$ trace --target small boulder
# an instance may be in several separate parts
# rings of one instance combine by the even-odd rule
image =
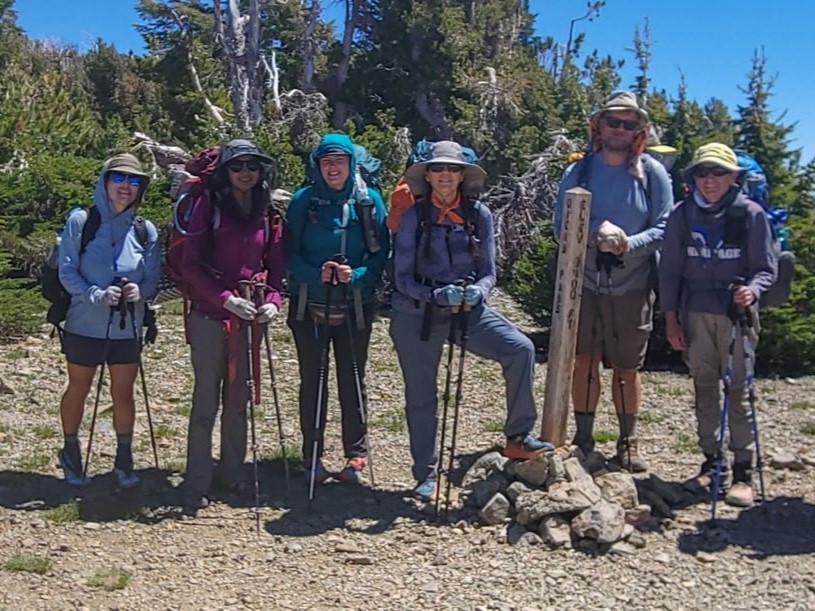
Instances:
[[[572,530],[578,537],[591,539],[601,543],[613,543],[619,540],[623,535],[625,512],[621,506],[603,500],[586,509],[576,516],[571,523]]]
[[[549,475],[544,485],[548,488],[555,484],[565,482],[567,478],[564,466],[564,460],[558,453],[553,453],[549,458]]]
[[[534,486],[543,486],[549,477],[549,460],[544,454],[533,459],[523,461],[513,464],[514,475],[520,479]]]
[[[639,498],[636,486],[633,478],[630,473],[625,472],[607,473],[600,477],[595,478],[594,482],[600,487],[604,499],[612,503],[616,503],[620,505],[625,509],[634,509],[639,503]]]
[[[625,520],[627,524],[630,524],[635,527],[639,527],[647,523],[651,516],[651,506],[644,504],[640,504],[635,507],[630,509],[626,509],[625,516]]]
[[[474,481],[471,485],[471,493],[470,497],[475,504],[479,507],[483,507],[496,493],[503,492],[506,488],[508,484],[508,480],[502,472],[498,471],[494,471],[484,479]]]
[[[785,469],[795,471],[802,471],[806,469],[806,466],[799,456],[790,452],[777,452],[771,456],[770,466],[776,469]]]
[[[479,517],[486,525],[493,525],[502,524],[507,518],[511,507],[509,502],[505,496],[500,493],[496,493],[486,504],[479,513]]]
[[[582,480],[587,480],[591,481],[592,479],[591,475],[586,471],[577,457],[573,457],[563,461],[563,467],[565,471],[566,480],[570,482],[574,482]]]
[[[461,484],[466,488],[471,486],[473,482],[485,479],[492,473],[496,471],[503,471],[508,459],[499,452],[489,452],[479,457],[466,473]]]
[[[506,495],[513,504],[516,503],[518,497],[523,494],[531,492],[530,488],[522,482],[516,481],[508,485],[506,489]]]
[[[561,547],[571,547],[571,529],[568,521],[559,516],[549,516],[541,521],[538,532],[541,538],[549,547],[553,549]]]

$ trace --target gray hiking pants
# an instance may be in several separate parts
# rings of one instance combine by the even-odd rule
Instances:
[[[397,352],[405,383],[406,411],[413,463],[412,474],[419,483],[436,471],[437,456],[436,447],[438,401],[437,378],[443,346],[450,332],[451,314],[447,309],[435,308],[428,341],[421,341],[422,313],[392,311],[390,333]],[[479,356],[500,362],[505,380],[508,413],[503,430],[507,436],[525,434],[533,429],[536,418],[536,410],[533,393],[535,354],[534,344],[506,318],[487,306],[481,305],[469,312],[467,350]],[[455,369],[452,376],[450,399],[450,415],[454,405],[456,374]],[[466,386],[463,390],[463,409],[466,409],[467,391]],[[460,330],[456,331],[456,344],[460,346]]]
[[[686,315],[683,327],[687,344],[685,355],[695,387],[695,406],[699,444],[705,455],[715,455],[718,450],[718,441],[722,404],[722,384],[729,357],[729,349],[733,325],[727,315],[690,312]],[[745,356],[741,331],[737,326],[732,365],[732,379],[728,407],[729,449],[734,452],[735,463],[751,463],[754,449],[752,418],[745,381]],[[758,317],[754,315],[754,325],[746,331],[750,351],[753,355],[758,342]]]
[[[246,457],[247,445],[247,405],[249,401],[247,344],[248,335],[243,326],[234,341],[235,363],[237,367],[234,384],[230,385],[228,378],[228,336],[221,321],[212,320],[193,313],[189,319],[189,335],[192,363],[195,377],[189,425],[185,485],[188,490],[203,494],[209,490],[213,476],[212,437],[219,406],[223,405],[221,412],[221,448],[217,476],[219,483],[228,486],[238,482],[240,478],[240,469]]]

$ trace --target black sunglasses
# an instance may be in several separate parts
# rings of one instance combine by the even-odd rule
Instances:
[[[253,160],[249,160],[245,161],[233,161],[228,164],[229,170],[234,173],[240,173],[244,168],[251,172],[255,172],[259,171],[261,166],[260,162]]]
[[[622,127],[625,131],[633,131],[637,130],[640,126],[639,122],[635,120],[626,120],[611,116],[606,116],[604,119],[606,123],[610,128],[615,129]]]
[[[444,172],[459,173],[463,170],[462,166],[458,165],[436,164],[431,164],[428,168],[429,171],[433,173],[440,173]]]
[[[694,178],[705,178],[711,175],[718,178],[725,176],[731,173],[729,170],[716,166],[702,166],[694,168],[693,172]]]

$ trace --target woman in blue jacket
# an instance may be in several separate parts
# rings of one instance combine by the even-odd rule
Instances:
[[[83,251],[81,247],[82,230],[90,215],[83,209],[70,214],[62,233],[59,249],[59,278],[71,298],[62,335],[62,347],[67,359],[68,385],[61,399],[60,410],[64,436],[64,447],[58,454],[67,484],[78,486],[85,485],[78,434],[86,398],[91,388],[97,367],[107,363],[110,373],[114,429],[117,435],[117,448],[114,469],[118,485],[123,488],[135,487],[140,481],[134,471],[131,445],[135,418],[134,386],[141,348],[129,319],[121,326],[116,308],[123,304],[135,304],[130,314],[135,319],[136,335],[140,338],[145,304],[155,293],[160,273],[160,253],[157,230],[151,222],[144,221],[147,239],[143,245],[134,225],[137,211],[149,182],[137,158],[129,154],[118,154],[105,161],[93,194],[93,203],[100,220],[98,229]]]
[[[385,209],[380,195],[357,177],[356,147],[348,136],[341,134],[325,135],[310,157],[310,178],[314,183],[295,192],[287,211],[287,223],[284,232],[284,249],[289,269],[291,296],[288,323],[294,334],[301,379],[299,401],[304,463],[308,482],[321,483],[330,478],[321,461],[328,394],[324,383],[318,411],[317,398],[324,340],[333,343],[342,418],[343,447],[347,463],[337,476],[347,483],[358,483],[368,455],[366,412],[365,368],[375,307],[375,288],[381,277],[389,252],[389,236],[385,223]],[[325,324],[323,318],[329,299],[331,305],[330,324]],[[356,358],[358,372],[354,372],[352,356]],[[321,421],[315,422],[319,410]]]

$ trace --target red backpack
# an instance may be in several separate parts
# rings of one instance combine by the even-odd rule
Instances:
[[[203,199],[206,193],[208,180],[218,166],[219,146],[207,148],[185,164],[181,179],[171,191],[174,196],[172,223],[165,236],[165,259],[163,271],[166,278],[161,291],[162,301],[176,297],[191,298],[188,284],[184,279],[182,272],[183,251],[186,238],[192,235],[188,230],[189,224],[194,211],[198,205],[209,205]],[[213,215],[213,229],[219,222],[219,210],[215,209]]]

